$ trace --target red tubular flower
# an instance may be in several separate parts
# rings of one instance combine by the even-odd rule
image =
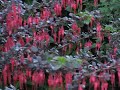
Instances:
[[[20,89],[21,90],[23,90],[23,85],[26,84],[27,80],[26,79],[26,75],[25,77],[24,73],[20,72],[19,77]]]
[[[32,74],[32,71],[29,69],[27,69],[26,72],[26,77],[31,78]]]
[[[92,45],[92,43],[93,42],[89,41],[85,43],[85,47],[89,47],[89,49]]]
[[[21,38],[17,41],[21,44],[22,48],[25,44],[25,43],[22,37],[20,37]]]
[[[51,33],[52,35],[54,32],[54,26],[52,25],[50,25]]]
[[[65,76],[66,88],[68,88],[68,85],[72,83],[72,73],[67,73]]]
[[[120,67],[117,68],[117,72],[119,84],[120,87]]]
[[[115,55],[117,51],[117,47],[114,47],[114,53]]]
[[[19,78],[18,74],[19,73],[15,72],[13,78],[14,85],[15,85]]]
[[[48,78],[48,83],[49,87],[53,87],[54,85],[54,78],[52,74],[50,74]]]
[[[78,7],[80,0],[76,0],[77,7]]]
[[[41,70],[38,74],[38,83],[39,85],[43,85],[44,84],[45,76],[44,72]]]
[[[11,67],[12,71],[13,72],[15,64],[16,64],[15,61],[15,59],[13,57],[10,61],[11,63],[12,69]]]
[[[55,3],[54,7],[54,11],[57,16],[61,16],[62,15],[61,10],[62,12],[62,8],[60,4],[59,3]]]
[[[57,34],[55,32],[53,35],[54,39],[54,43],[56,43],[57,39],[56,41],[57,37]]]
[[[101,46],[101,43],[96,43],[96,50],[99,50]]]
[[[80,0],[80,8],[82,11],[82,0]]]
[[[69,45],[69,52],[70,52],[73,46],[71,42]]]
[[[61,0],[61,3],[64,8],[66,7],[67,1],[68,0]]]
[[[46,20],[50,17],[51,13],[49,9],[45,8],[44,8],[42,12],[41,17],[42,19]]]
[[[7,78],[8,74],[7,76],[8,65],[5,65],[4,69],[2,71],[3,79],[5,87],[7,84]]]
[[[76,13],[77,5],[74,1],[72,4],[71,2],[71,7],[74,11],[74,15]]]
[[[64,29],[63,25],[60,29],[59,27],[58,36],[58,43],[60,43],[60,38],[62,37],[63,40],[64,34]]]
[[[98,33],[101,32],[102,28],[100,24],[101,23],[97,23],[96,29]]]
[[[96,77],[93,75],[91,75],[89,81],[91,84],[94,84],[95,80],[96,82]]]
[[[111,75],[111,79],[112,89],[115,84],[115,76],[113,72]]]
[[[101,89],[102,90],[108,90],[108,84],[105,80],[105,82],[102,82]]]
[[[100,83],[97,79],[94,83],[94,90],[99,90],[100,84]]]
[[[7,76],[9,84],[11,84],[11,73],[9,69],[7,72]]]
[[[33,19],[34,18],[30,16],[29,18],[28,16],[27,23],[30,27],[31,26],[32,26]]]
[[[38,80],[38,72],[35,71],[32,76],[32,81],[33,87],[32,85],[32,90],[37,90],[38,82],[37,78]]]
[[[28,57],[27,57],[30,62],[32,62],[32,59],[28,53]]]
[[[90,27],[94,26],[93,25],[93,21],[94,23],[95,19],[96,18],[92,17],[90,23]]]
[[[79,35],[80,34],[80,30],[82,30],[78,27],[77,23],[73,23],[72,26],[73,34],[75,35]]]
[[[46,43],[46,47],[50,41],[50,37],[48,33],[46,33],[45,37]]]
[[[78,90],[83,90],[82,86],[80,85],[79,84]]]
[[[98,0],[94,0],[94,6],[96,7],[98,3]]]

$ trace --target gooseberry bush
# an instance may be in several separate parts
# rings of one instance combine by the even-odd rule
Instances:
[[[115,3],[120,0],[113,0],[110,2],[108,2],[112,0],[50,0],[0,0],[0,87],[4,90],[89,90],[109,90],[119,88],[120,84],[120,43],[119,22],[120,18],[118,17],[119,9],[114,6],[109,6]],[[106,3],[111,9],[109,10],[105,8],[107,8]],[[116,13],[113,13],[113,10],[116,10]],[[109,13],[106,15],[105,13]]]

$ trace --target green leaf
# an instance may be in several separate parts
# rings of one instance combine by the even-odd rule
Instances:
[[[60,55],[57,59],[60,63],[60,64],[64,65],[66,62],[66,58],[61,56]]]

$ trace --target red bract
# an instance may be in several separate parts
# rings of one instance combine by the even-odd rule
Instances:
[[[61,10],[62,12],[62,8],[60,4],[59,3],[55,3],[54,7],[54,11],[57,16],[61,16],[62,15]]]

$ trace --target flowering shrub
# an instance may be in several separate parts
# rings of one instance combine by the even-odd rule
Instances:
[[[1,69],[0,76],[0,84],[1,88],[5,89],[9,87],[13,88],[13,86],[20,89],[20,90],[29,89],[29,84],[33,90],[37,90],[38,89],[42,90],[51,89],[56,90],[57,88],[61,90],[77,90],[92,89],[96,90],[100,89],[102,90],[106,90],[112,86],[114,89],[116,83],[120,84],[120,68],[119,63],[120,47],[120,43],[119,45],[120,40],[119,36],[120,36],[119,32],[115,32],[115,28],[110,25],[105,25],[102,22],[102,18],[101,13],[98,9],[100,1],[98,0],[93,0],[92,3],[96,10],[88,11],[84,9],[88,1],[76,0],[59,0],[57,1],[53,0],[47,1],[49,0],[41,0],[41,2],[34,0],[32,1],[31,5],[24,3],[20,0],[14,1],[1,0],[0,9],[0,43],[1,41],[0,48],[0,64],[1,62],[0,71]],[[114,79],[118,79],[117,83],[116,80]]]

